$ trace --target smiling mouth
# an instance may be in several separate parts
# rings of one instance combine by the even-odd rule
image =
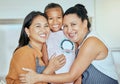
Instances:
[[[73,38],[76,34],[77,33],[72,33],[68,34],[69,38]]]
[[[40,34],[40,37],[45,38],[47,37],[47,34]]]
[[[55,28],[59,28],[59,25],[54,25],[51,27]]]

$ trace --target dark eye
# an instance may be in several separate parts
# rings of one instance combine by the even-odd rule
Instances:
[[[58,19],[61,19],[63,17],[58,17]]]
[[[49,24],[45,25],[45,27],[50,27],[47,25]]]
[[[73,26],[77,24],[73,23],[70,25]]]
[[[48,18],[48,20],[52,20],[54,18]]]
[[[40,25],[36,25],[36,27],[42,27]]]

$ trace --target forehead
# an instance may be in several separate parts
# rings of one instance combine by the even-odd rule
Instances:
[[[68,22],[72,20],[72,21],[81,20],[81,18],[80,18],[75,14],[69,14],[64,16],[64,21],[63,19],[64,23],[66,20]]]
[[[46,13],[48,14],[52,13],[56,13],[57,12],[61,14],[62,14],[62,11],[60,7],[55,7],[57,8],[51,8],[47,9]]]
[[[32,23],[38,23],[36,22],[45,23],[47,22],[47,19],[43,16],[39,15],[37,16],[33,19]]]

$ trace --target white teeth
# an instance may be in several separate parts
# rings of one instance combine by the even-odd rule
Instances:
[[[60,26],[58,25],[53,25],[54,28],[55,26],[55,28]]]
[[[47,34],[42,34],[39,36],[45,37],[46,35]]]
[[[72,37],[76,34],[72,33],[68,35],[70,36],[71,37]]]

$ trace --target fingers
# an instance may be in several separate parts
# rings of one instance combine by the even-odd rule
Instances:
[[[59,62],[60,66],[62,66],[66,63],[66,59],[64,55],[60,55],[56,57],[57,61]]]
[[[23,78],[19,78],[20,82],[22,83],[26,83],[26,80]]]
[[[64,59],[59,61],[61,65],[64,65],[66,62],[66,60]]]
[[[21,84],[25,84],[26,82],[25,78],[23,74],[21,74],[19,78]]]
[[[33,70],[26,68],[22,68],[22,70],[30,72]]]
[[[55,53],[49,58],[52,59],[56,56],[56,53]]]
[[[58,59],[59,63],[60,62],[66,61],[66,59],[64,55],[60,55],[55,58]]]
[[[58,60],[61,65],[63,65],[67,62],[66,61],[65,57],[62,57],[59,59]]]
[[[64,65],[65,65],[66,61],[66,59],[64,55],[63,54],[56,56],[56,54],[52,55],[54,56],[49,60],[49,65],[48,66],[54,71],[58,70],[60,68]]]
[[[25,74],[21,74],[18,76],[22,77],[25,77]]]

